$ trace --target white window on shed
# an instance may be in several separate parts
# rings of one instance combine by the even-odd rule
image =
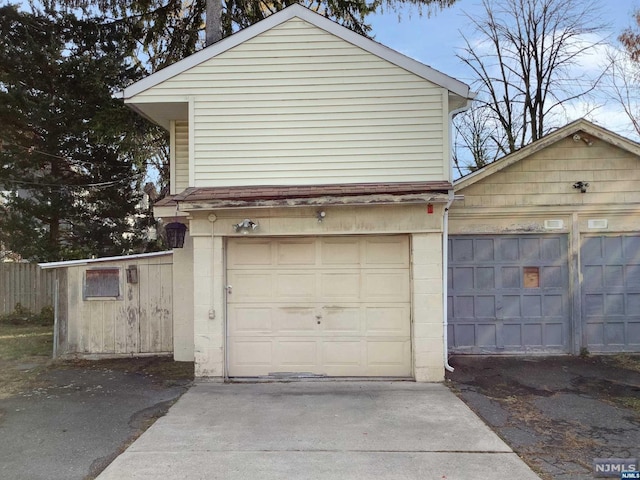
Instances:
[[[108,298],[117,299],[121,297],[120,288],[120,268],[97,268],[86,270],[85,274],[84,291],[84,299],[97,298]]]

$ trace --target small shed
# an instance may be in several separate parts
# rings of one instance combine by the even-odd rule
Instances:
[[[171,354],[173,350],[172,251],[124,256],[45,263],[38,264],[43,269],[55,269],[55,300],[54,357],[99,358],[151,354]]]

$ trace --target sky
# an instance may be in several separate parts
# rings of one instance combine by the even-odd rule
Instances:
[[[389,12],[370,17],[375,40],[387,46],[472,86],[474,79],[469,69],[455,56],[463,45],[461,30],[473,40],[473,31],[465,12],[472,16],[480,16],[484,11],[480,0],[458,0],[454,6],[436,12],[430,16],[420,16],[415,9],[404,9],[399,20],[397,12]],[[595,0],[599,8],[598,16],[607,27],[602,33],[614,44],[619,45],[616,38],[625,28],[632,25],[632,12],[640,7],[640,0]],[[612,102],[595,100],[600,106],[588,118],[606,128],[628,137],[638,140],[621,110]],[[570,121],[583,116],[585,111],[582,106],[577,106],[568,113]],[[582,65],[586,70],[601,62],[595,57],[592,65]]]

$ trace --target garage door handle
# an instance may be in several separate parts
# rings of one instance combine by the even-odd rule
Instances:
[[[231,294],[232,292],[232,285],[228,285],[225,287],[228,294]]]

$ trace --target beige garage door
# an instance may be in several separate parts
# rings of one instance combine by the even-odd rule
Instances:
[[[285,373],[300,374],[308,373],[331,376],[411,376],[409,242],[406,236],[361,237],[265,238],[229,239],[227,254],[227,283],[231,286],[227,295],[229,376],[260,376]]]

